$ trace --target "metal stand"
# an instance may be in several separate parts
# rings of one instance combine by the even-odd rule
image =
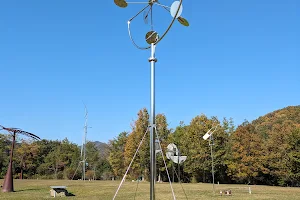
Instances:
[[[5,130],[11,133],[12,135],[12,145],[10,155],[10,160],[6,175],[4,181],[2,191],[5,192],[12,192],[14,191],[13,178],[13,173],[12,169],[13,161],[13,150],[14,152],[16,133],[21,134],[27,136],[36,140],[40,140],[41,139],[37,136],[33,134],[22,130],[18,128],[7,128],[1,125],[0,126],[0,130]]]
[[[15,141],[16,133],[13,133],[13,137],[11,150],[10,155],[10,160],[8,168],[3,185],[2,191],[5,192],[14,192],[13,178],[12,169],[13,158],[13,154],[15,143]]]
[[[214,178],[214,165],[213,152],[213,148],[212,148],[214,144],[213,137],[212,133],[210,136],[210,139],[209,144],[211,151],[211,157],[212,161],[211,164],[212,172],[213,186],[213,194],[215,194]]]
[[[155,129],[154,131],[155,125],[155,63],[158,61],[155,57],[155,46],[153,42],[151,45],[151,58],[150,56],[149,61],[151,64],[151,70],[150,75],[151,73],[150,82],[150,131],[150,200],[155,200],[155,191],[156,171],[156,164],[155,145]]]

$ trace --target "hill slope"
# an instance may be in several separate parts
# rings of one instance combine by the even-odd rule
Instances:
[[[265,136],[269,135],[272,132],[277,132],[281,130],[291,130],[296,128],[300,128],[300,106],[288,106],[288,107],[274,111],[265,115],[260,117],[252,122],[258,132]]]

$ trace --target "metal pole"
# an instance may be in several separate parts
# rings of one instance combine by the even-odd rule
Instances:
[[[172,161],[172,165],[173,175],[173,184],[174,182],[174,165]]]
[[[179,164],[180,151],[178,147],[178,183],[180,183],[180,162]]]
[[[212,146],[214,145],[213,141],[213,137],[211,133],[210,138],[210,142],[211,154],[212,164],[211,162],[212,172],[213,186],[213,193],[215,194],[214,178],[214,165],[213,154],[213,150]]]
[[[155,46],[153,42],[151,45],[151,58],[150,56],[149,61],[151,64],[151,70],[150,97],[150,146],[150,200],[155,200],[155,176],[156,168],[155,149],[155,136],[154,132],[155,118],[155,62],[156,64],[157,60],[155,57]]]
[[[85,181],[86,178],[85,177],[86,163],[86,142],[87,128],[87,123],[86,121],[85,127],[85,131],[84,146],[84,150],[83,148],[84,152],[83,165],[83,180]]]

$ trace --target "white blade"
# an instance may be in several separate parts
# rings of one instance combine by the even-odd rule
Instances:
[[[208,131],[203,137],[204,140],[206,140],[210,137],[210,133],[209,135],[210,131]]]
[[[184,162],[187,158],[187,156],[172,156],[171,159],[173,162],[178,164],[179,163],[180,164]]]
[[[170,143],[167,147],[166,157],[169,159],[171,159],[171,157],[175,155],[175,152],[177,156],[178,154],[178,149],[176,145],[172,143]]]
[[[175,17],[176,13],[179,7],[178,15],[177,13],[176,19],[177,18],[181,15],[183,10],[183,6],[181,5],[179,9],[180,1],[176,1],[171,5],[170,12],[171,16],[174,17]]]

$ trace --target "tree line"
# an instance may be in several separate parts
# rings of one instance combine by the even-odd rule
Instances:
[[[23,179],[23,178],[44,179],[82,179],[82,169],[80,151],[80,146],[65,139],[61,141],[55,140],[57,141],[43,139],[39,141],[22,140],[17,142],[15,148],[13,162],[14,174],[14,178]],[[105,157],[100,154],[98,149],[94,142],[87,142],[86,147],[87,156],[86,177],[88,179],[106,179],[111,176],[111,172],[110,165]],[[9,160],[9,154],[11,146],[11,139],[9,135],[0,134],[0,147],[1,151],[0,160],[0,178],[4,178],[7,168]]]
[[[156,116],[156,126],[164,153],[168,144],[173,143],[180,149],[180,153],[187,156],[186,161],[179,166],[166,159],[168,171],[172,177],[175,172],[175,181],[178,181],[179,175],[181,181],[188,182],[212,182],[211,165],[211,155],[209,141],[203,139],[202,137],[208,130],[217,125],[219,128],[213,133],[213,154],[215,177],[216,181],[222,183],[234,183],[257,184],[288,186],[300,186],[300,106],[291,106],[268,114],[255,120],[251,123],[246,120],[236,128],[232,119],[223,118],[221,122],[217,117],[209,117],[203,114],[194,117],[188,125],[183,122],[173,130],[168,128],[167,117],[161,113]],[[122,132],[115,138],[109,142],[110,149],[109,160],[114,176],[120,178],[123,176],[142,138],[148,127],[148,119],[149,117],[147,109],[143,109],[138,112],[138,118],[132,126],[132,132]],[[137,179],[142,176],[147,180],[149,177],[149,154],[150,150],[149,143],[144,142],[128,174],[128,178],[133,179]],[[157,173],[161,176],[163,181],[168,181],[168,179],[161,154],[157,153]],[[145,140],[149,142],[149,134]]]
[[[168,128],[167,117],[163,114],[156,114],[156,127],[164,154],[167,168],[171,177],[176,181],[180,180],[184,182],[212,182],[210,145],[208,140],[203,140],[202,136],[211,128],[218,125],[218,129],[214,132],[213,151],[215,181],[222,183],[234,183],[257,184],[288,186],[300,186],[300,106],[291,106],[286,108],[270,113],[251,122],[245,121],[240,125],[235,127],[233,120],[225,118],[221,120],[214,116],[210,117],[201,114],[193,118],[188,125],[182,122],[174,129]],[[121,179],[133,157],[141,140],[145,134],[145,139],[127,175],[127,179],[132,180],[142,179],[148,181],[150,174],[150,159],[149,132],[147,133],[149,122],[149,112],[144,108],[137,113],[137,119],[132,123],[130,132],[123,131],[115,138],[109,141],[106,154],[100,153],[99,149],[94,142],[87,142],[87,164],[86,178],[91,179],[99,179],[103,180],[114,179]],[[81,179],[81,169],[76,170],[81,159],[79,146],[65,139],[61,141],[42,140],[38,141],[21,141],[16,145],[14,166],[15,178],[73,179]],[[10,140],[9,135],[0,134],[0,148],[2,153],[0,157],[0,178],[5,176],[9,155]],[[167,145],[171,143],[177,144],[181,155],[187,155],[186,161],[179,166],[166,158],[165,154]],[[164,165],[164,161],[161,153],[157,153],[157,175],[164,181],[169,181]]]

